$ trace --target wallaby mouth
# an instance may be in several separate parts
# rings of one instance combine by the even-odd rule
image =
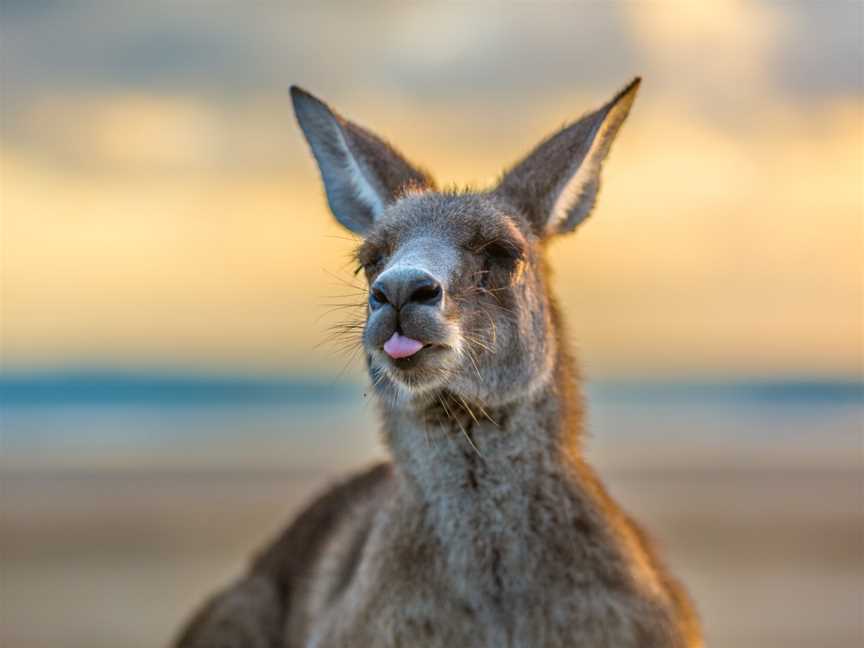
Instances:
[[[442,379],[458,365],[457,347],[460,333],[458,325],[447,317],[437,302],[433,304],[416,300],[401,304],[399,295],[395,289],[390,289],[389,295],[376,299],[377,303],[369,309],[363,337],[363,343],[373,362],[381,367],[394,383],[411,390],[424,388]],[[418,294],[415,289],[411,296]]]
[[[458,353],[452,345],[452,338],[439,335],[430,338],[413,333],[414,337],[396,329],[382,342],[380,337],[376,341],[366,340],[373,369],[373,379],[376,372],[383,371],[393,384],[412,392],[425,390],[435,386],[450,375],[458,361]],[[376,380],[379,389],[386,389],[385,385]]]
[[[397,330],[385,343],[383,347],[386,354],[395,360],[411,357],[423,348],[424,344],[418,340],[402,335]]]
[[[427,371],[434,375],[443,368],[439,365],[449,348],[442,346],[429,344],[425,344],[418,351],[411,355],[397,358],[391,357],[391,365],[406,375],[411,374],[411,383],[418,383],[423,382],[423,376]]]

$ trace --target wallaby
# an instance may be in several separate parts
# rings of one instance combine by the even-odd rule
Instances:
[[[431,177],[374,134],[349,121],[300,88],[290,89],[297,118],[319,167],[330,208],[338,221],[362,239],[355,258],[369,285],[362,344],[392,461],[348,480],[310,505],[252,564],[246,577],[214,598],[194,617],[176,644],[184,648],[488,647],[693,648],[703,645],[698,622],[685,590],[663,567],[642,531],[612,500],[582,456],[583,406],[560,312],[550,292],[544,245],[550,238],[574,230],[592,211],[600,186],[601,166],[638,92],[638,77],[606,104],[553,134],[485,191],[438,190]]]

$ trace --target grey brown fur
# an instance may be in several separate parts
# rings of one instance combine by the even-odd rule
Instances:
[[[176,644],[182,648],[259,646],[273,648],[404,647],[696,648],[702,645],[698,622],[685,591],[663,567],[643,532],[611,499],[581,453],[583,406],[561,316],[549,289],[544,247],[547,238],[573,229],[590,214],[598,193],[602,163],[636,95],[638,79],[605,105],[555,134],[506,174],[495,188],[482,192],[437,191],[429,178],[376,136],[348,122],[303,90],[291,89],[296,113],[321,171],[331,208],[339,221],[365,238],[356,257],[371,286],[362,341],[381,416],[384,439],[394,459],[333,489],[311,505],[253,563],[246,577],[211,600],[191,621]],[[425,344],[415,355],[397,360],[382,349],[394,333]]]

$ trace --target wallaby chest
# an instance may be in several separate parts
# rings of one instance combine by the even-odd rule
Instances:
[[[674,641],[645,643],[650,631],[640,627],[639,618],[644,615],[644,592],[635,591],[624,575],[617,579],[604,564],[590,564],[589,559],[605,560],[585,522],[566,532],[562,529],[552,532],[538,519],[536,533],[516,528],[497,533],[480,523],[472,529],[453,520],[452,535],[443,540],[429,518],[429,508],[412,504],[393,507],[399,514],[384,518],[373,532],[354,581],[312,633],[309,648],[426,646],[430,647],[479,646],[525,647],[674,646]]]

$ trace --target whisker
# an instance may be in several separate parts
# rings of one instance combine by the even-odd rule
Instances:
[[[360,242],[360,239],[357,237],[350,237],[334,235],[321,235],[325,238],[348,241],[356,244]]]
[[[476,359],[470,347],[467,346],[463,348],[464,352],[473,366],[478,377],[478,379],[482,380],[482,376]]]
[[[315,319],[315,323],[317,324],[326,317],[338,311],[353,309],[351,308],[358,309],[364,306],[364,303],[347,303],[343,304],[338,304],[330,306]]]
[[[365,286],[361,286],[347,280],[330,271],[325,268],[321,268],[324,272],[344,285],[356,290],[366,290]]]
[[[481,310],[488,319],[490,323],[492,331],[492,339],[491,343],[493,347],[497,347],[497,326],[494,319],[488,312],[489,311]]]
[[[444,400],[441,395],[437,397],[449,419],[455,422],[465,437],[469,444],[480,457],[483,456],[460,421],[451,414],[444,402]]]
[[[359,344],[354,350],[349,357],[347,361],[337,375],[337,379],[342,377],[347,369],[352,363],[356,357],[357,352],[360,348]]]
[[[463,332],[462,337],[470,342],[471,342],[490,353],[494,353],[497,351],[490,347],[483,342],[478,338],[470,335]]]
[[[476,417],[468,404],[462,396],[456,395],[460,401],[463,407],[474,421],[476,423],[480,423]]]
[[[469,434],[459,421],[456,421],[458,425],[469,444],[471,446],[478,456],[483,457],[482,453],[481,453],[477,447]]]
[[[480,404],[475,404],[486,419],[490,421],[491,423],[497,427],[501,427],[498,424],[488,413]]]
[[[326,296],[327,299],[345,299],[352,298],[360,296],[366,297],[368,294],[368,290],[364,288],[362,289],[358,289],[347,294],[335,294]]]

